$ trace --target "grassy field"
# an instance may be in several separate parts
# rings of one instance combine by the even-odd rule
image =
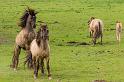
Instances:
[[[108,82],[124,82],[124,33],[122,33],[122,39],[120,43],[121,44],[117,44],[115,36],[115,21],[118,20],[122,21],[123,24],[124,22],[124,0],[0,0],[0,82],[90,82],[94,80],[105,80]],[[17,23],[24,10],[26,9],[26,6],[33,8],[39,12],[37,15],[37,29],[39,28],[39,23],[38,21],[43,21],[47,23],[49,28],[50,34],[51,59],[50,61],[52,77],[53,79],[49,81],[47,77],[47,70],[46,72],[46,76],[41,76],[41,74],[39,74],[38,80],[34,80],[33,75],[33,70],[24,69],[23,63],[25,55],[25,51],[24,53],[23,49],[20,55],[20,60],[19,67],[17,72],[13,71],[9,66],[11,62],[11,59],[13,54],[13,50],[14,42],[16,35],[20,30],[20,29],[17,25]],[[89,38],[88,28],[87,23],[88,19],[92,16],[94,16],[103,20],[105,26],[104,29],[103,45],[97,44],[96,46],[92,46],[91,42],[91,38]],[[76,43],[70,44],[69,42],[78,42]],[[87,45],[83,44],[85,43],[89,45]]]

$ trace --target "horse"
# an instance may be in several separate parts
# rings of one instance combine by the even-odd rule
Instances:
[[[49,63],[50,57],[50,49],[48,41],[49,41],[49,32],[48,28],[46,24],[41,24],[40,27],[39,32],[38,30],[36,39],[33,40],[30,46],[30,50],[32,54],[32,58],[34,71],[34,78],[36,79],[38,75],[39,66],[41,68],[41,72],[44,73],[44,68],[43,70],[44,62],[44,58],[46,60],[46,64],[48,73],[48,77],[49,81],[51,78],[50,67]]]
[[[103,23],[101,19],[96,19],[95,17],[91,17],[89,21],[88,20],[89,28],[90,36],[92,37],[92,41],[95,46],[96,42],[96,39],[100,37],[101,37],[101,45],[102,43],[103,31],[103,27],[104,27]]]
[[[36,26],[35,22],[36,24],[36,16],[37,12],[35,10],[28,8],[24,13],[20,19],[20,24],[19,22],[18,26],[21,27],[21,31],[17,34],[15,41],[15,45],[14,52],[12,59],[12,64],[10,66],[16,70],[18,66],[19,60],[19,56],[21,49],[24,49],[25,50],[27,55],[27,59],[25,60],[29,60],[25,62],[28,62],[28,66],[30,69],[31,65],[31,58],[29,58],[31,54],[30,51],[30,45],[33,40],[36,36],[35,30]]]
[[[122,23],[120,21],[116,21],[116,38],[118,42],[120,42],[120,38],[122,30]]]

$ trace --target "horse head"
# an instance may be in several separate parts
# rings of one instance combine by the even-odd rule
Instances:
[[[36,16],[37,12],[35,12],[35,10],[28,8],[29,9],[25,11],[28,13],[27,23],[30,23],[32,27],[32,28],[36,28]]]
[[[49,32],[48,28],[46,24],[41,24],[40,27],[39,33],[40,31],[39,35],[40,35],[42,39],[47,40],[45,39],[49,39]]]
[[[35,28],[36,26],[35,22],[36,24],[36,14],[39,13],[34,10],[29,8],[27,8],[24,13],[20,19],[20,23],[19,21],[18,26],[22,27],[20,28],[25,28],[27,23],[30,23],[32,28]]]
[[[40,27],[39,32],[38,30],[36,40],[39,46],[41,40],[45,40],[43,41],[49,40],[49,32],[48,28],[46,24],[41,24]]]

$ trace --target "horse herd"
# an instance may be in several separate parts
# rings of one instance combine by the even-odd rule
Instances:
[[[44,23],[40,25],[40,28],[38,32],[36,33],[35,29],[36,27],[36,16],[37,12],[34,10],[29,8],[26,10],[25,11],[23,15],[20,19],[20,23],[18,24],[21,28],[21,30],[17,36],[16,36],[14,52],[12,59],[12,64],[10,66],[16,70],[18,66],[19,60],[19,56],[21,49],[24,49],[26,52],[26,59],[24,63],[27,64],[28,68],[34,68],[34,78],[37,78],[38,74],[38,69],[40,68],[42,73],[44,74],[44,59],[46,60],[46,64],[48,72],[48,78],[51,79],[51,75],[50,70],[49,61],[50,57],[49,59],[50,48],[48,43],[49,37],[49,33],[47,25]]]
[[[100,37],[101,37],[101,44],[102,44],[103,30],[104,25],[102,21],[102,20],[94,18],[96,17],[91,17],[89,21],[88,22],[89,27],[90,37],[92,37],[92,41],[95,46],[96,42],[96,39]],[[122,23],[120,21],[116,21],[116,37],[118,42],[120,42],[120,38],[122,29]]]
[[[26,61],[25,59],[24,64],[27,64],[28,68],[33,68],[34,70],[34,78],[36,79],[38,75],[38,71],[40,67],[42,73],[44,74],[44,60],[46,60],[46,66],[48,73],[48,79],[51,79],[50,67],[49,63],[50,57],[50,49],[48,41],[49,41],[49,31],[47,25],[45,23],[41,23],[40,26],[40,28],[37,33],[35,30],[36,26],[36,16],[37,12],[35,10],[28,8],[27,8],[24,13],[20,19],[19,27],[21,27],[21,31],[17,34],[15,41],[15,45],[14,52],[12,59],[12,64],[10,66],[15,70],[17,70],[18,65],[19,61],[19,56],[21,49],[24,49],[26,52]],[[90,37],[92,37],[92,41],[95,46],[96,42],[96,39],[100,37],[101,37],[101,43],[102,45],[103,29],[104,26],[102,20],[98,19],[94,18],[96,17],[91,17],[89,21],[88,22],[89,27]],[[117,40],[120,41],[120,34],[122,29],[122,25],[121,22],[117,21],[116,24],[116,32]]]

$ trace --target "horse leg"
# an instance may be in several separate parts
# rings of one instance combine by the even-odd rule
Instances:
[[[33,67],[32,64],[32,55],[31,51],[26,52],[28,53],[27,58],[28,61],[27,62],[28,68],[32,68]]]
[[[102,44],[102,40],[103,34],[101,32],[101,46]]]
[[[94,46],[96,43],[95,32],[92,32],[92,40]]]
[[[36,63],[36,76],[38,76],[39,64],[39,58]]]
[[[49,61],[49,57],[46,58],[46,63],[48,74],[48,79],[51,80],[52,78],[51,77],[50,68]]]
[[[90,32],[92,40],[91,43],[92,41],[93,45],[95,45],[94,42],[94,31],[91,30]]]
[[[34,74],[34,79],[36,79],[37,78],[36,73],[36,60],[33,61],[33,62]]]
[[[118,38],[119,43],[120,41],[120,33],[119,31]]]
[[[29,54],[26,56],[26,60],[24,62],[24,68],[26,63],[27,63],[28,68],[33,68],[32,61],[32,55],[31,51],[26,52]]]
[[[94,36],[93,41],[93,45],[97,44],[96,43],[96,38]]]
[[[39,64],[39,59],[36,58],[36,62],[35,60],[34,64],[35,62],[34,66],[34,70],[35,68],[34,73],[34,78],[36,79],[38,76]]]
[[[37,77],[37,71],[36,62],[36,58],[33,59],[33,63],[34,73],[34,79],[38,78]]]
[[[119,39],[118,32],[116,32],[116,38],[118,42]]]
[[[44,63],[42,58],[40,61],[40,66],[41,72],[44,76]]]
[[[91,38],[91,31],[89,27],[89,35]]]
[[[90,33],[90,38],[91,36],[91,31]]]
[[[94,46],[94,37],[92,37],[92,42]]]
[[[26,45],[26,53],[27,55],[26,60],[24,64],[28,63],[27,64],[27,67],[30,68],[32,68],[32,54],[30,50],[30,46],[28,45]]]
[[[19,60],[19,56],[21,49],[21,47],[17,46],[19,45],[16,45],[14,50],[14,54],[12,59],[12,63],[11,67],[15,69],[13,70],[16,70],[18,65]]]

